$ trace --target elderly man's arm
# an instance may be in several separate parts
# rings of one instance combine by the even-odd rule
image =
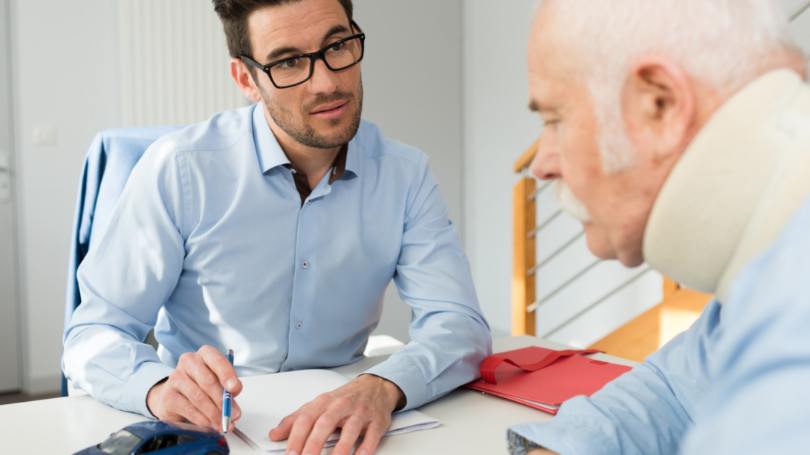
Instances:
[[[807,275],[810,268],[810,239],[807,234],[810,223],[810,200],[770,250],[744,270],[737,278],[724,307],[720,338],[713,354],[713,387],[711,397],[705,402],[699,419],[685,441],[683,453],[696,454],[716,454],[807,453],[810,449],[810,371],[810,338],[808,328],[810,321],[810,298]]]
[[[528,423],[512,426],[511,430],[538,446],[563,455],[606,455],[611,454],[638,455],[652,453],[671,455],[678,453],[683,435],[691,425],[694,410],[705,397],[708,389],[707,348],[711,336],[719,322],[720,304],[713,300],[706,308],[698,321],[686,332],[678,336],[631,371],[610,383],[590,398],[580,396],[563,404],[558,415],[550,421],[542,423]],[[524,455],[513,450],[511,455]]]

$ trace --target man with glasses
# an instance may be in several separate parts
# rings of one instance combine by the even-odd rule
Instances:
[[[319,454],[328,437],[339,427],[342,434],[333,454],[347,455],[361,434],[365,437],[355,453],[370,455],[386,431],[393,411],[418,407],[477,377],[480,361],[491,352],[490,330],[479,308],[466,259],[435,178],[420,151],[384,137],[375,125],[361,120],[362,92],[361,73],[365,36],[352,19],[351,0],[213,0],[214,6],[223,23],[232,59],[231,74],[243,93],[257,104],[216,115],[207,121],[159,139],[136,165],[100,243],[91,250],[78,272],[82,300],[65,335],[64,370],[73,383],[109,405],[166,420],[184,420],[219,429],[222,387],[238,396],[241,376],[344,365],[361,359],[369,335],[379,322],[384,291],[393,278],[404,301],[412,307],[411,343],[354,381],[307,404],[270,432],[272,440],[288,439],[287,455]],[[160,347],[157,353],[142,342],[153,325]],[[222,353],[229,348],[236,352],[233,369]],[[234,421],[241,415],[234,401]]]

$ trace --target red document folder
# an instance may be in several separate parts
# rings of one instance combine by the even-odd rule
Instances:
[[[577,355],[598,352],[594,350],[580,351],[558,351],[537,347],[528,347],[487,357],[481,367],[482,378],[466,385],[466,387],[501,397],[555,414],[564,401],[579,395],[591,395],[609,382],[630,370],[630,367],[595,360]]]

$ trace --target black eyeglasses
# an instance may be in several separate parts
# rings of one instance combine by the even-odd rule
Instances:
[[[240,56],[244,62],[261,70],[267,74],[275,87],[281,89],[293,87],[302,84],[312,77],[316,60],[323,60],[328,69],[332,71],[338,71],[346,69],[355,65],[363,59],[365,35],[355,22],[351,20],[351,25],[361,33],[356,34],[332,43],[316,52],[288,57],[263,65],[246,56]]]

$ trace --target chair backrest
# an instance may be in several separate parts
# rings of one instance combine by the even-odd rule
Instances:
[[[183,128],[183,126],[166,126],[164,127],[140,127],[108,129],[97,134],[86,155],[78,193],[71,239],[64,326],[66,330],[74,311],[80,303],[80,297],[76,273],[79,266],[93,245],[105,230],[110,216],[125,186],[131,172],[148,147],[160,137]],[[66,382],[63,376],[62,395],[67,396]]]

